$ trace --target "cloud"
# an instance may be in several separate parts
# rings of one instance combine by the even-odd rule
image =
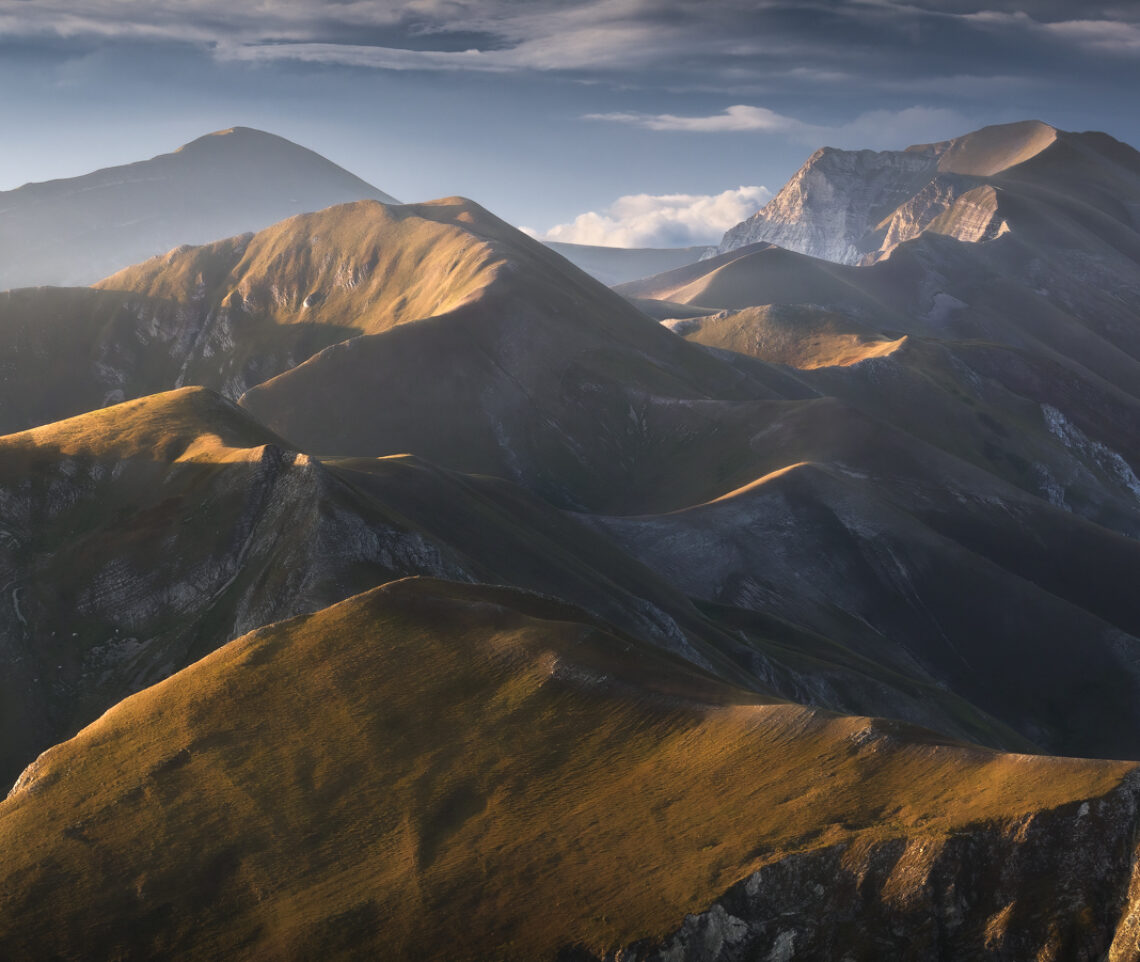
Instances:
[[[743,105],[735,105],[727,108],[721,113],[709,116],[679,116],[670,114],[606,113],[585,115],[582,119],[619,122],[643,127],[651,130],[689,132],[733,132],[752,131],[786,133],[801,130],[808,126],[797,120],[783,116],[767,108]]]
[[[1140,54],[1140,24],[1120,18],[1104,18],[1075,20],[1061,19],[1052,21],[1036,19],[1023,11],[1010,12],[984,10],[960,15],[960,19],[984,27],[1019,31],[1023,35],[1035,36],[1044,40],[1058,41],[1091,54],[1111,54],[1134,55]]]
[[[215,53],[221,60],[253,62],[293,61],[307,63],[335,64],[344,66],[401,71],[418,70],[493,72],[504,72],[518,68],[509,58],[475,49],[463,51],[428,51],[370,45],[297,42],[299,43],[245,44],[220,44]]]
[[[842,90],[845,77],[858,76],[860,85],[954,75],[1055,76],[1054,65],[1040,51],[1054,52],[1059,42],[1089,59],[1103,53],[1132,55],[1140,49],[1140,23],[1129,7],[1090,2],[1081,7],[1084,20],[1065,19],[1065,0],[706,0],[698,5],[688,0],[266,0],[245,4],[224,0],[37,0],[0,2],[0,36],[6,41],[34,37],[81,41],[85,39],[191,43],[226,61],[317,63],[383,70],[502,72],[524,71],[563,72],[612,78],[636,76],[640,85],[662,89],[736,91],[735,97],[755,96],[754,90],[780,91],[823,84]],[[655,123],[679,125],[707,123],[706,130],[772,130],[794,121],[763,109],[739,104],[717,117],[655,114]]]
[[[698,133],[735,133],[744,132],[787,135],[798,141],[818,145],[825,142],[834,146],[897,147],[901,144],[936,141],[964,132],[969,128],[969,121],[956,110],[916,106],[897,111],[879,110],[862,113],[847,123],[832,126],[807,123],[762,107],[737,105],[710,116],[679,116],[668,114],[609,113],[584,115],[583,119],[628,124],[656,131]]]
[[[187,42],[210,47],[221,59],[264,62],[276,60],[314,62],[397,70],[557,70],[610,69],[630,71],[692,47],[694,35],[669,15],[677,0],[649,4],[641,0],[528,0],[346,0],[330,3],[319,0],[280,0],[244,5],[225,0],[157,0],[145,4],[120,0],[36,0],[0,6],[0,36],[110,39]],[[456,48],[455,37],[469,42]]]
[[[904,145],[935,142],[969,132],[976,124],[955,109],[914,106],[899,111],[876,110],[863,113],[847,123],[830,127],[821,127],[817,130],[827,142],[837,147],[867,147],[879,149],[896,149]]]
[[[752,215],[770,199],[772,193],[763,186],[743,186],[713,195],[674,194],[662,195],[639,194],[622,196],[602,212],[590,211],[579,215],[573,221],[552,227],[541,239],[581,244],[621,247],[681,247],[718,243],[726,230]]]
[[[1108,20],[1080,20],[1078,21],[1064,21],[1041,25],[1041,29],[1052,36],[1074,44],[1091,52],[1115,54],[1140,55],[1140,26]]]

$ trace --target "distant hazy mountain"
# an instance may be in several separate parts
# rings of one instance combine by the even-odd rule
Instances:
[[[873,262],[899,244],[928,230],[970,241],[990,240],[1008,228],[997,206],[1003,175],[1061,141],[1080,144],[1083,135],[1065,133],[1036,120],[989,127],[942,143],[913,146],[901,151],[854,151],[823,148],[815,152],[797,173],[763,209],[726,233],[718,250],[726,252],[762,241],[839,263]]]
[[[544,241],[546,245],[603,283],[612,286],[663,272],[695,262],[716,252],[716,247],[700,246],[680,248],[622,248]]]
[[[0,290],[24,286],[88,284],[129,265],[184,244],[199,244],[267,226],[291,215],[362,198],[394,203],[394,199],[310,150],[270,133],[240,127],[203,136],[171,153],[129,165],[104,169],[80,177],[30,184],[0,194]]]

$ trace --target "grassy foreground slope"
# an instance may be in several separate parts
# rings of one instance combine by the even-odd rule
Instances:
[[[758,870],[777,870],[791,852],[828,862],[841,851],[843,871],[865,876],[864,899],[884,906],[854,926],[831,926],[859,959],[896,941],[980,958],[1061,949],[1069,959],[1105,952],[1125,900],[1135,804],[1131,764],[1005,755],[939,740],[917,729],[758,700],[652,648],[613,635],[568,606],[514,590],[410,579],[383,586],[315,614],[260,629],[121,704],[29,768],[0,810],[0,953],[9,958],[303,959],[308,958],[543,959],[572,944],[579,954],[671,937],[682,921]],[[923,881],[964,834],[977,849],[956,863],[963,880],[976,877],[965,922],[930,932],[931,897]],[[881,860],[893,852],[898,871],[882,877]],[[801,879],[802,894],[835,876]],[[1033,898],[1009,905],[1010,885]],[[990,859],[1002,859],[1005,873],[986,873]],[[788,936],[758,929],[770,945]]]

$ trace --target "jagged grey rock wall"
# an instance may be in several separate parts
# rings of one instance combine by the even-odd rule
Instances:
[[[762,241],[838,263],[855,264],[877,246],[864,239],[890,213],[924,189],[937,173],[937,159],[919,152],[899,151],[848,151],[825,147],[815,152],[783,189],[759,212],[727,232],[718,250],[725,252]]]

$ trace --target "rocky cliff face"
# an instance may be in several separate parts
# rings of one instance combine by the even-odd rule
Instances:
[[[725,252],[756,243],[765,242],[840,263],[855,264],[867,253],[864,237],[890,213],[925,187],[937,171],[937,159],[920,153],[900,151],[845,151],[825,147],[813,154],[796,175],[760,212],[727,232],[718,250]]]
[[[962,208],[958,199],[1049,149],[1063,135],[1050,125],[1032,121],[990,127],[941,143],[912,146],[903,151],[849,151],[825,148],[815,152],[781,191],[757,214],[727,232],[718,250],[723,253],[763,241],[829,261],[851,265],[872,263],[890,253],[897,245],[930,230],[970,242],[991,240],[1003,232],[996,193],[977,198]]]

